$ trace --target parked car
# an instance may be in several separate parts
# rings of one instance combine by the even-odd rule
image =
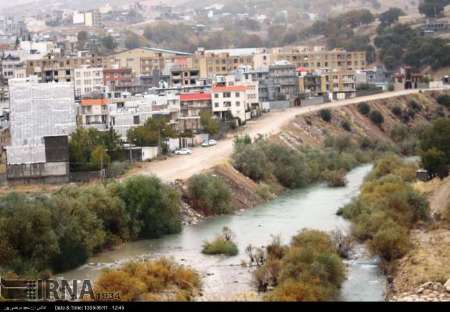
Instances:
[[[183,149],[176,150],[174,153],[177,155],[188,155],[192,154],[192,151],[191,150],[186,148],[181,148]]]
[[[214,140],[210,139],[212,140],[205,141],[202,143],[202,147],[208,147],[213,146],[217,144],[217,142],[218,141]]]

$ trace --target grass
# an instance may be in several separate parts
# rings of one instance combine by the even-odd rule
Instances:
[[[202,253],[208,255],[221,255],[234,256],[238,254],[238,248],[236,244],[232,241],[225,238],[221,236],[219,236],[211,242],[206,241],[203,245]]]

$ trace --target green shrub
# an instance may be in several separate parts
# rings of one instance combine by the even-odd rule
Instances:
[[[227,184],[219,177],[209,174],[198,174],[200,175],[195,175],[189,179],[187,184],[189,196],[193,209],[200,211],[206,215],[217,215],[229,213],[232,209],[231,204],[231,191]]]
[[[131,166],[129,162],[121,162],[116,161],[112,162],[109,169],[108,174],[110,178],[114,178],[122,176],[128,172],[130,170]]]
[[[326,122],[330,122],[332,118],[332,114],[330,110],[328,109],[323,109],[321,110],[320,110],[319,114],[323,121],[324,120]]]
[[[129,179],[119,186],[118,194],[124,202],[127,212],[130,217],[130,225],[129,223],[130,234],[132,238],[140,238],[145,239],[158,238],[163,235],[177,233],[181,231],[181,221],[180,217],[181,201],[180,194],[175,190],[162,183],[157,177],[137,176]]]
[[[358,104],[358,109],[359,113],[365,116],[368,116],[371,110],[370,106],[366,103],[365,102],[363,103]]]
[[[439,104],[448,108],[450,108],[450,96],[448,95],[442,95],[437,98],[438,105]]]
[[[411,110],[415,112],[419,112],[422,111],[422,106],[415,101],[413,100],[408,104],[410,105],[408,105]]]
[[[384,118],[382,114],[377,110],[373,110],[375,111],[371,111],[369,115],[370,120],[375,124],[379,126],[384,123]]]
[[[346,186],[347,182],[346,177],[345,178],[346,173],[345,170],[341,169],[341,170],[330,171],[326,171],[322,174],[324,179],[327,183],[329,187],[342,187]]]
[[[392,130],[391,131],[390,136],[393,140],[393,141],[398,143],[403,141],[409,137],[410,135],[410,129],[406,126],[402,124],[396,124]]]
[[[243,145],[235,145],[235,149],[232,157],[232,161],[234,168],[241,172],[241,173],[255,181],[260,181],[268,177],[271,171],[270,164],[264,152],[258,144],[245,144]]]
[[[223,228],[223,233],[215,238],[212,242],[205,241],[203,245],[202,252],[203,254],[212,255],[221,255],[221,254],[229,256],[233,256],[237,255],[239,251],[237,245],[233,241],[233,233],[226,227]]]
[[[391,110],[392,113],[396,116],[400,118],[401,117],[403,112],[401,108],[402,107],[395,105],[397,106],[394,106]]]
[[[347,131],[349,132],[353,131],[352,130],[351,124],[347,121],[343,121],[341,124],[342,128]]]
[[[371,241],[370,243],[370,247],[374,252],[382,257],[388,261],[391,261],[400,258],[406,254],[410,247],[410,243],[408,235],[407,230],[398,225],[394,222],[385,222],[382,226]]]
[[[334,299],[338,295],[340,287],[345,278],[345,268],[333,242],[329,235],[323,232],[314,230],[304,230],[294,237],[290,245],[282,247],[279,243],[271,244],[271,248],[266,250],[264,263],[255,272],[255,278],[261,289],[271,286],[275,288],[263,298],[266,300],[271,301],[321,301]]]

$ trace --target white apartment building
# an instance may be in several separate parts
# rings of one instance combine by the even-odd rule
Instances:
[[[78,111],[79,121],[82,127],[87,128],[96,128],[97,130],[104,131],[108,129],[109,122],[109,118],[108,105],[110,103],[109,99],[100,98],[102,99],[81,99]]]
[[[125,98],[123,102],[119,101],[114,101],[113,104],[109,104],[108,112],[109,111],[110,126],[125,140],[129,129],[144,125],[149,118],[158,117],[166,117],[173,126],[176,127],[180,112],[180,99],[179,95],[172,93],[158,95],[154,94]]]
[[[75,96],[79,98],[94,93],[103,93],[105,90],[103,70],[104,69],[99,67],[97,68],[90,67],[86,65],[81,67],[74,70]]]
[[[212,110],[215,116],[220,119],[225,120],[229,120],[236,119],[239,124],[245,123],[248,118],[247,112],[248,108],[247,95],[247,86],[241,85],[225,86],[217,85],[212,88]]]

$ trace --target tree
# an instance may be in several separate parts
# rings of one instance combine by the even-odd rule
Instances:
[[[449,4],[450,4],[450,0],[423,0],[421,4],[420,2],[419,8],[419,12],[427,17],[431,18],[435,18],[440,16],[444,10],[445,6]]]
[[[438,105],[439,104],[448,108],[450,108],[450,95],[442,95],[437,98]]]
[[[328,109],[321,109],[319,113],[321,118],[326,122],[330,122],[332,118],[332,114],[330,110]]]
[[[128,49],[133,49],[141,47],[143,45],[141,39],[138,35],[133,32],[128,32],[125,41],[125,47]]]
[[[358,104],[358,110],[360,113],[361,114],[365,116],[368,116],[371,110],[370,106],[366,103],[365,102],[363,103]]]
[[[107,153],[105,148],[104,147],[99,145],[94,148],[91,153],[90,159],[90,163],[91,167],[100,169],[101,170],[109,166],[111,162],[111,158],[110,157]]]
[[[384,123],[384,118],[382,114],[377,110],[373,110],[375,111],[371,111],[369,115],[370,120],[375,124],[379,126]]]
[[[169,138],[173,138],[177,137],[177,134],[166,118],[162,117],[158,117],[156,118],[150,118],[146,121],[144,125],[132,128],[128,131],[127,136],[128,142],[129,142],[138,146],[156,146],[165,147],[165,140]]]
[[[382,25],[385,26],[389,26],[397,22],[398,21],[400,16],[404,16],[405,14],[406,13],[402,10],[398,8],[391,8],[386,11],[380,14],[379,19]]]
[[[446,157],[444,153],[436,148],[432,148],[421,153],[422,164],[425,169],[432,175],[437,175],[443,178],[448,176],[449,170],[449,165]]]
[[[156,177],[137,176],[129,179],[119,186],[119,194],[125,205],[130,218],[129,228],[131,237],[145,239],[158,238],[166,234],[173,234],[181,231],[181,218],[180,216],[181,202],[180,194],[175,190],[164,184]]]
[[[108,50],[114,50],[117,46],[117,44],[112,36],[108,35],[108,36],[102,38],[101,41],[103,46]]]
[[[191,177],[188,181],[188,191],[190,200],[194,209],[202,212],[207,215],[217,215],[229,213],[231,209],[231,191],[230,189],[221,178],[208,174],[202,174]]]
[[[206,132],[207,133],[212,136],[218,134],[220,127],[219,122],[215,119],[213,119],[211,113],[206,111],[201,113],[200,117],[201,117],[200,121],[203,128]]]
[[[80,31],[77,36],[77,39],[79,48],[83,49],[85,46],[87,42],[88,38],[88,33],[85,31]]]

